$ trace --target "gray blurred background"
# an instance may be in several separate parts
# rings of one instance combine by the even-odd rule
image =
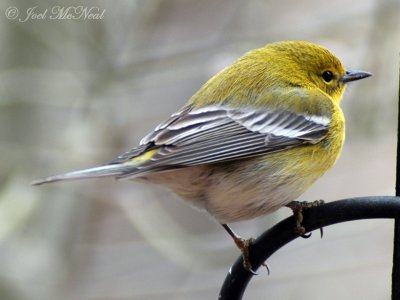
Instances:
[[[347,120],[347,141],[341,158],[335,167],[306,193],[300,200],[324,199],[328,201],[354,196],[394,195],[398,65],[400,38],[400,4],[398,0],[308,1],[149,0],[119,1],[1,1],[0,9],[0,299],[13,300],[77,299],[81,300],[216,299],[225,275],[239,253],[224,230],[207,216],[190,208],[161,187],[109,180],[61,183],[40,187],[29,186],[32,179],[106,162],[137,144],[140,138],[177,109],[211,76],[248,50],[279,40],[307,40],[323,45],[335,52],[349,68],[370,70],[375,76],[353,84],[348,88],[343,105]],[[316,234],[309,240],[298,239],[275,254],[268,262],[272,272],[270,276],[262,268],[248,289],[244,299],[389,299],[393,222],[386,220],[369,220],[327,227],[323,240]],[[279,212],[256,220],[234,224],[233,228],[244,237],[256,236],[291,213],[284,207]],[[104,13],[100,19],[51,19],[53,9],[79,5]],[[27,10],[33,9],[36,13],[27,18]]]

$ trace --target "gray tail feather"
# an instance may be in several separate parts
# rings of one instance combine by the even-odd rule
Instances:
[[[127,173],[135,173],[136,168],[132,166],[128,166],[121,164],[108,164],[110,165],[105,165],[97,167],[70,172],[41,179],[33,181],[31,184],[34,185],[40,185],[59,181],[83,179],[105,177],[118,177]]]

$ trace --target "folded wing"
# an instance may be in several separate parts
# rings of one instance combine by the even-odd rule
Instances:
[[[305,144],[315,144],[326,135],[331,118],[327,115],[313,115],[303,114],[276,109],[241,109],[224,106],[208,106],[198,109],[187,107],[172,116],[166,121],[160,124],[156,129],[141,140],[140,146],[116,158],[111,164],[118,164],[128,162],[141,154],[153,149],[157,150],[152,156],[137,167],[136,171],[125,173],[117,177],[129,177],[139,172],[154,171],[240,159],[275,152]]]

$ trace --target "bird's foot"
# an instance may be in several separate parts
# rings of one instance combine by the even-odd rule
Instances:
[[[239,249],[241,251],[243,259],[243,265],[244,269],[250,272],[254,275],[258,275],[254,270],[250,261],[250,257],[249,248],[251,246],[255,239],[254,238],[244,239],[242,238],[238,235],[226,224],[222,224],[222,225],[232,238]],[[269,275],[270,274],[270,270],[267,264],[264,262],[262,265],[267,268],[268,274]]]
[[[254,242],[254,238],[251,238],[246,240],[242,238],[238,237],[240,238],[234,238],[234,241],[237,247],[238,247],[242,254],[243,260],[243,266],[246,270],[250,272],[254,275],[258,275],[257,274],[253,269],[250,261],[249,250],[250,245]]]
[[[296,224],[294,229],[297,234],[304,238],[309,238],[311,235],[311,231],[310,233],[306,233],[306,229],[302,226],[303,218],[303,210],[318,206],[324,204],[324,200],[317,200],[312,202],[300,201],[293,201],[285,205],[293,211],[293,215],[296,221]],[[321,238],[323,237],[323,228],[320,228]]]

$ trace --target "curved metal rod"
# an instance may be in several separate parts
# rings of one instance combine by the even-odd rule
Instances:
[[[400,216],[400,197],[384,196],[363,197],[345,199],[332,202],[313,208],[308,209],[303,211],[304,219],[302,224],[308,232],[334,224],[349,221],[364,219],[395,218]],[[293,230],[295,222],[294,217],[289,217],[266,231],[254,241],[249,250],[252,267],[256,270],[275,252],[289,242],[299,237]],[[243,268],[242,256],[241,255],[230,269],[220,291],[219,300],[240,300],[253,274]]]

